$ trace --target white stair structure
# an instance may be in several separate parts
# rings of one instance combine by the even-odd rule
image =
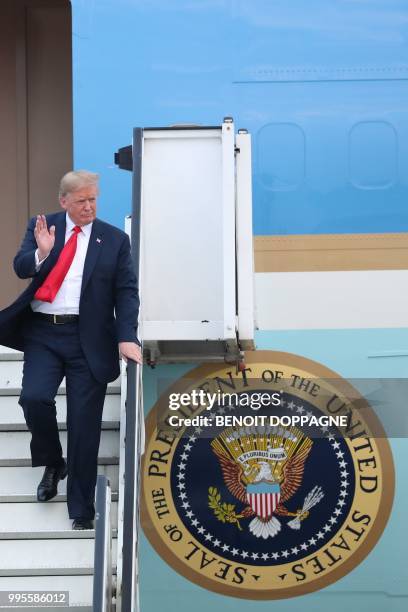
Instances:
[[[81,611],[92,610],[94,547],[94,531],[73,531],[66,507],[66,480],[59,483],[58,495],[47,503],[37,503],[36,490],[43,473],[43,467],[32,468],[29,445],[31,434],[27,431],[22,409],[18,403],[21,386],[22,370],[22,354],[0,346],[0,591],[69,591],[69,605]],[[98,472],[107,476],[110,481],[112,492],[111,521],[113,532],[113,574],[116,574],[116,542],[118,521],[119,425],[121,406],[120,379],[109,385],[104,408]],[[66,447],[66,420],[65,387],[63,381],[57,397],[57,411],[61,441],[64,451]]]
[[[121,169],[132,171],[132,215],[126,219],[126,228],[132,239],[132,247],[140,257],[135,259],[141,297],[140,334],[143,338],[144,356],[148,364],[223,361],[242,364],[244,350],[254,349],[254,317],[251,138],[247,130],[235,130],[232,117],[225,117],[220,126],[182,126],[134,128],[132,145],[120,149],[115,155],[115,162]],[[192,289],[198,284],[200,289],[198,296]]]

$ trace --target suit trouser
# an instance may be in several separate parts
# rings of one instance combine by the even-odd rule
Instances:
[[[103,405],[107,385],[99,382],[93,377],[80,345],[78,323],[55,324],[33,316],[25,330],[25,342],[22,390],[19,402],[23,409],[26,422],[32,436],[31,444],[32,466],[52,466],[62,462],[62,452],[57,424],[55,397],[62,379],[66,377],[67,424],[67,464],[68,468],[67,503],[70,518],[94,518],[94,500],[97,472],[97,460],[100,440]]]

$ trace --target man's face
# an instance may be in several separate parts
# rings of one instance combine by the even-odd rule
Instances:
[[[89,185],[72,192],[71,192],[60,198],[60,204],[63,209],[67,211],[72,221],[79,226],[87,225],[95,220],[96,216],[98,189],[96,185]]]

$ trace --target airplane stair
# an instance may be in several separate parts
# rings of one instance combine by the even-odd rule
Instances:
[[[37,503],[36,490],[43,473],[43,467],[31,468],[29,443],[31,436],[27,429],[18,399],[21,389],[22,367],[22,354],[0,346],[0,591],[69,591],[69,606],[74,607],[79,611],[92,610],[93,569],[95,531],[73,531],[66,507],[66,480],[59,482],[58,496],[46,503]],[[112,491],[111,519],[113,539],[112,564],[116,565],[116,543],[118,520],[119,429],[121,396],[120,379],[109,385],[104,407],[98,473],[106,475],[109,479]],[[65,452],[66,444],[66,423],[65,382],[64,380],[57,395],[57,411],[61,442]],[[113,574],[117,571],[114,565]],[[46,610],[54,609],[47,606]]]

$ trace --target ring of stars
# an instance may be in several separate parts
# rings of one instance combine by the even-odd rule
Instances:
[[[265,561],[282,559],[286,561],[288,557],[297,555],[319,544],[341,519],[343,508],[346,504],[345,498],[349,496],[348,464],[344,457],[344,453],[341,449],[341,445],[326,426],[320,428],[335,453],[340,471],[341,483],[338,501],[331,516],[323,527],[309,539],[297,546],[278,551],[261,553],[242,550],[227,544],[216,538],[202,526],[192,510],[185,491],[185,473],[188,457],[196,441],[203,430],[201,427],[196,427],[193,434],[188,437],[188,441],[184,444],[183,452],[180,456],[181,461],[177,465],[178,497],[181,501],[181,506],[185,511],[185,516],[199,535],[203,537],[205,542],[212,544],[214,548],[219,548],[223,553],[228,552],[234,557],[240,558],[244,561],[248,559]],[[301,414],[305,412],[307,416],[312,416],[313,412],[307,412],[302,405],[297,405],[292,401],[287,403],[287,408]],[[224,406],[217,409],[217,414],[223,414],[225,410]],[[228,406],[230,410],[235,407]]]

